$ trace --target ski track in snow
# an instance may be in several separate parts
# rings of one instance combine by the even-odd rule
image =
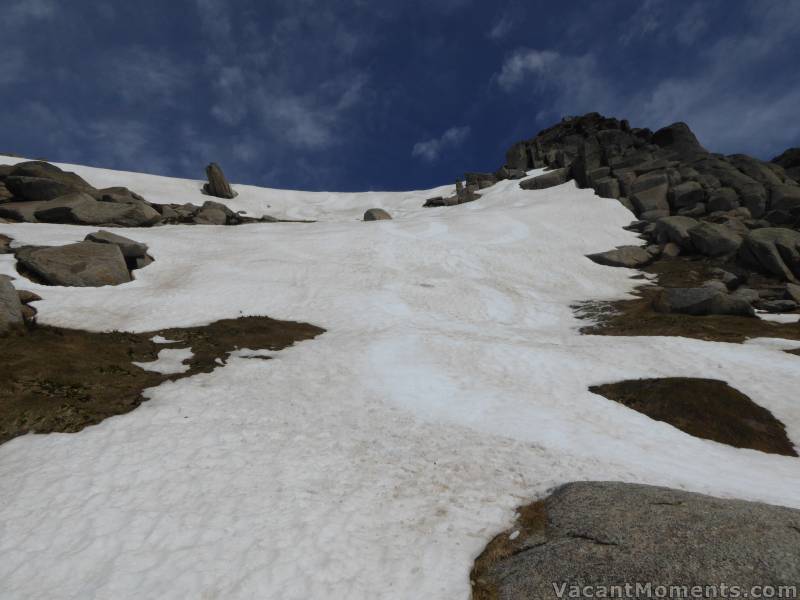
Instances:
[[[582,300],[623,298],[636,284],[632,271],[595,265],[583,255],[639,241],[622,228],[632,217],[620,204],[569,184],[537,192],[523,191],[511,180],[482,191],[483,199],[458,207],[421,209],[424,198],[451,192],[451,186],[419,192],[347,194],[292,192],[236,186],[241,195],[227,204],[248,214],[320,220],[312,224],[278,223],[231,227],[175,226],[114,231],[148,244],[156,262],[136,273],[136,282],[94,289],[46,287],[18,278],[16,286],[38,292],[40,322],[94,330],[154,331],[252,314],[308,322],[327,328],[327,333],[259,360],[244,358],[258,352],[238,351],[214,371],[151,388],[142,407],[75,434],[26,435],[0,446],[0,593],[3,598],[202,598],[349,599],[469,598],[469,568],[489,540],[513,521],[514,508],[567,481],[587,479],[641,482],[800,507],[800,461],[700,440],[587,391],[587,386],[638,377],[712,377],[725,380],[782,420],[792,441],[800,441],[800,406],[795,395],[798,359],[781,351],[798,343],[758,339],[742,345],[673,338],[582,336],[569,305]],[[71,166],[96,186],[125,185],[152,201],[202,204],[201,183]],[[38,224],[0,224],[0,230],[22,243],[61,244],[79,240],[97,228]],[[395,221],[356,222],[365,208],[387,208]],[[0,256],[0,272],[15,275],[12,255]]]

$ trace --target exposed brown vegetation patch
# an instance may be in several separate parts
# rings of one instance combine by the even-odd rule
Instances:
[[[757,318],[727,315],[696,316],[681,314],[660,313],[654,310],[652,304],[657,291],[653,286],[642,286],[635,291],[636,299],[606,302],[598,301],[588,301],[573,306],[577,317],[593,321],[591,325],[581,328],[580,332],[589,335],[642,336],[677,336],[712,341],[735,343],[758,337],[768,337],[800,340],[800,323],[782,324]],[[720,266],[730,268],[730,266],[716,264],[710,260],[696,260],[681,257],[673,259],[662,259],[641,270],[657,276],[659,285],[666,287],[695,287],[714,278],[712,268]],[[770,284],[768,280],[756,282],[762,286]]]
[[[496,563],[536,545],[546,541],[545,531],[547,522],[545,501],[541,500],[518,508],[518,515],[514,526],[494,537],[476,560],[470,575],[473,600],[495,600],[499,598],[494,581],[488,576],[492,568]]]
[[[775,454],[798,456],[787,436],[784,425],[767,410],[754,403],[749,397],[719,380],[692,378],[661,378],[632,380],[590,387],[590,391],[622,404],[659,421],[665,422],[695,437],[711,440],[739,448],[747,448]]]
[[[314,338],[325,330],[308,324],[273,320],[266,317],[245,317],[238,319],[222,320],[203,327],[179,328],[136,334],[117,332],[99,333],[45,326],[33,326],[24,331],[6,336],[0,344],[0,444],[24,433],[77,432],[110,416],[130,412],[143,401],[142,391],[166,381],[211,371],[232,351],[239,348],[279,350],[297,341]],[[156,360],[159,350],[176,347],[192,349],[194,356],[185,362],[190,368],[186,373],[166,375],[143,370],[132,363]],[[156,344],[149,339],[156,335],[180,342],[171,344]]]

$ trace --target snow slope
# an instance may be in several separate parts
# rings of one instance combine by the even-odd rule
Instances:
[[[780,351],[797,344],[770,339],[738,345],[674,338],[580,336],[569,304],[583,300],[621,298],[633,288],[632,271],[595,265],[583,255],[638,240],[622,228],[632,217],[620,204],[569,184],[542,191],[522,191],[515,182],[500,182],[474,203],[449,208],[421,209],[422,200],[451,188],[405,193],[327,194],[240,187],[232,208],[320,222],[263,224],[234,227],[173,226],[119,231],[147,244],[156,260],[127,285],[97,289],[53,288],[18,280],[19,286],[40,292],[40,321],[69,327],[145,331],[255,314],[314,323],[329,330],[318,338],[272,354],[274,361],[249,360],[240,352],[213,372],[154,387],[142,407],[76,434],[28,435],[0,446],[0,592],[3,598],[269,598],[282,599],[468,598],[471,562],[493,536],[511,522],[514,509],[558,484],[577,479],[608,479],[649,483],[800,507],[800,461],[696,439],[587,391],[587,386],[635,377],[714,376],[743,391],[785,423],[791,440],[800,440],[800,406],[795,399],[797,358]],[[94,185],[126,185],[155,201],[202,202],[197,182],[74,167]],[[0,231],[24,243],[53,244],[81,240],[92,228],[52,225],[0,224]],[[370,207],[384,207],[395,215],[394,221],[361,223],[355,219]],[[13,273],[13,257],[0,255],[0,272]]]

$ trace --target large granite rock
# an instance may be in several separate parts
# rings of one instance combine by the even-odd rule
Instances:
[[[521,180],[519,185],[522,189],[529,190],[536,190],[545,189],[566,183],[570,178],[570,171],[566,168],[561,168],[530,178]]]
[[[601,597],[597,590],[603,588],[608,597],[652,598],[667,597],[669,586],[686,586],[687,592],[682,597],[724,597],[718,587],[715,595],[706,595],[704,586],[716,585],[737,586],[749,593],[754,586],[772,586],[776,598],[781,586],[797,587],[800,580],[800,563],[797,552],[800,533],[800,511],[766,504],[719,498],[661,487],[611,482],[578,482],[561,486],[539,506],[524,512],[538,515],[506,551],[496,553],[501,558],[481,556],[477,561],[483,570],[474,585],[486,595],[480,597],[507,600],[540,600],[586,596],[580,588],[592,585],[592,597]],[[609,586],[622,586],[620,596],[609,595]],[[623,596],[626,583],[633,588],[631,595]],[[694,586],[700,586],[698,595],[689,595]],[[634,587],[637,583],[651,588],[638,590]]]
[[[11,329],[19,326],[23,324],[22,305],[18,294],[11,282],[10,278],[4,275],[0,275],[0,335],[7,333]]]
[[[771,162],[780,166],[784,169],[788,177],[789,177],[796,181],[800,182],[800,148],[790,148],[777,157],[773,158]]]
[[[720,256],[736,252],[742,243],[742,237],[730,228],[721,224],[702,222],[687,231],[689,235],[692,247],[702,254],[709,256]]]
[[[640,218],[651,217],[645,220],[654,220],[659,217],[669,215],[670,209],[668,200],[669,180],[664,173],[643,173],[631,184],[631,199]]]
[[[62,246],[44,247],[24,247],[17,249],[16,256],[20,270],[49,285],[84,287],[95,287],[109,285],[116,285],[130,281],[131,277],[121,250],[118,245],[85,241]]]
[[[75,192],[91,190],[92,186],[80,177],[74,173],[64,171],[54,165],[40,161],[30,161],[14,165],[4,180],[5,187],[18,199],[28,201],[46,201]]]
[[[596,263],[607,266],[633,268],[638,268],[646,265],[653,261],[653,255],[643,248],[638,246],[623,246],[612,250],[604,252],[587,255],[589,259]]]
[[[691,249],[691,243],[690,230],[698,226],[699,222],[694,218],[686,216],[667,216],[659,219],[656,223],[655,234],[659,243],[666,243],[671,242],[680,246],[685,249]]]
[[[79,224],[84,225],[110,225],[126,227],[140,227],[153,225],[161,221],[161,215],[151,207],[143,202],[121,202],[97,201],[87,193],[77,192],[41,204],[34,212],[36,220],[43,222]]]
[[[727,315],[753,317],[755,313],[751,305],[742,298],[728,294],[726,290],[711,286],[690,288],[664,288],[654,299],[653,306],[656,312],[685,314],[695,316],[718,315]]]
[[[760,228],[752,231],[745,237],[738,254],[739,258],[747,265],[787,281],[795,283],[800,283],[800,232],[784,228]]]
[[[211,163],[206,168],[206,174],[209,182],[204,185],[204,191],[209,195],[226,199],[232,199],[237,195],[231,187],[220,166],[216,163]]]
[[[194,216],[194,223],[201,225],[225,225],[234,223],[236,220],[236,214],[226,206],[221,203],[213,201],[206,201]]]
[[[146,244],[138,242],[129,238],[105,231],[101,231],[90,233],[85,237],[85,241],[115,245],[119,247],[122,253],[125,258],[140,258],[146,255],[148,248]]]
[[[390,214],[386,211],[382,209],[378,208],[372,208],[365,211],[363,218],[364,222],[365,221],[391,220],[392,218]]]

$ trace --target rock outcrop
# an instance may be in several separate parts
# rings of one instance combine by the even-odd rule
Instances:
[[[85,241],[63,246],[43,247],[28,246],[17,249],[16,256],[20,272],[48,285],[83,287],[95,287],[109,285],[117,285],[130,281],[131,277],[121,250],[118,245]]]
[[[99,231],[87,235],[85,241],[103,244],[111,244],[117,246],[120,250],[125,260],[127,267],[130,271],[141,268],[153,262],[153,258],[147,254],[148,246],[143,243],[137,242],[129,238],[105,231]]]
[[[800,511],[761,503],[724,499],[661,487],[615,482],[578,482],[562,486],[543,501],[524,508],[513,540],[507,532],[497,537],[478,560],[472,574],[474,599],[526,600],[565,597],[584,597],[583,586],[610,590],[610,586],[621,586],[619,597],[624,597],[625,584],[648,586],[651,592],[639,591],[640,597],[667,597],[671,586],[686,587],[685,597],[722,597],[718,585],[736,586],[749,592],[753,586],[771,586],[776,592],[783,586],[796,586],[800,578],[800,562],[796,560],[800,521]],[[717,585],[716,595],[706,594],[704,586]],[[698,585],[700,595],[688,595]]]
[[[237,195],[226,178],[220,166],[216,163],[210,163],[206,168],[206,172],[208,183],[204,184],[203,190],[208,195],[226,199],[232,199]]]
[[[23,322],[22,303],[9,277],[0,274],[0,335],[7,333],[10,329],[20,326]]]
[[[391,220],[392,218],[390,214],[386,211],[382,209],[378,208],[372,208],[365,211],[363,218],[364,222],[365,221]]]
[[[788,176],[800,183],[800,148],[792,148],[787,150],[777,157],[773,158],[771,162],[778,165],[784,169]]]

